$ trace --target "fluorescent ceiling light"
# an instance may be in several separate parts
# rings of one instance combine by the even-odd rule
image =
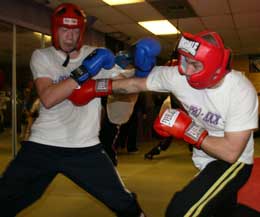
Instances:
[[[50,42],[52,39],[52,37],[48,35],[44,35],[44,39],[48,42]]]
[[[149,31],[156,35],[164,35],[177,34],[181,33],[176,29],[176,27],[171,24],[168,20],[158,20],[154,21],[150,21],[138,22],[138,24],[142,26]]]
[[[42,37],[42,33],[38,32],[33,32],[35,36],[39,38],[40,40]],[[51,41],[51,36],[47,35],[43,35],[43,36],[46,42],[47,40],[47,42]]]
[[[130,4],[143,2],[146,0],[101,0],[106,3],[107,3],[107,4],[112,6],[115,5],[117,5]]]

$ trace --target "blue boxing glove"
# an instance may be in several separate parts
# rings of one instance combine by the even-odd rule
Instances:
[[[126,69],[127,66],[131,64],[133,64],[133,53],[131,49],[129,50],[123,50],[118,52],[115,58],[115,63],[121,67],[121,68]]]
[[[73,79],[80,85],[90,78],[98,74],[98,73],[102,68],[106,69],[110,69],[114,66],[115,62],[115,58],[113,53],[109,50],[104,48],[99,48],[95,50],[84,59],[81,66],[80,66],[71,72],[70,77]]]
[[[136,68],[135,75],[135,76],[140,77],[147,77],[150,72],[152,69],[156,64],[156,58],[159,54],[161,50],[161,47],[160,42],[152,38],[143,38],[138,41],[135,46],[136,46],[134,56],[134,64]]]

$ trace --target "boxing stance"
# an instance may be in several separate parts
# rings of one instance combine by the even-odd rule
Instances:
[[[206,31],[194,35],[183,32],[177,47],[179,55],[178,66],[174,67],[164,66],[155,66],[146,78],[132,78],[112,81],[112,93],[136,93],[142,91],[172,92],[181,103],[185,111],[175,110],[168,110],[155,122],[155,129],[163,135],[167,136],[171,135],[178,138],[183,139],[193,145],[193,154],[192,159],[199,172],[184,188],[174,194],[166,210],[166,217],[185,217],[198,216],[202,217],[215,216],[232,216],[232,212],[236,206],[237,192],[247,181],[252,169],[254,150],[254,143],[253,132],[258,126],[258,98],[254,87],[250,82],[241,72],[231,69],[231,50],[225,47],[221,38],[216,32]]]
[[[143,38],[138,41],[131,49],[130,48],[131,52],[120,56],[120,58],[116,57],[115,61],[120,67],[125,68],[128,64],[133,64],[135,68],[135,73],[133,74],[137,77],[147,77],[151,70],[156,64],[156,58],[159,54],[161,50],[161,47],[159,42],[152,38]],[[112,94],[112,80],[90,80],[82,84],[80,88],[75,89],[72,93],[68,98],[74,105],[81,106],[87,104],[91,100],[96,97],[100,97],[105,96]],[[96,72],[102,68],[106,68],[111,67],[111,64],[107,65],[100,64],[109,60],[110,64],[112,60],[112,54],[107,54],[102,56],[104,58],[99,58],[99,60],[94,63],[99,66],[97,67],[90,67],[96,69],[92,71]],[[91,62],[90,66],[95,65]],[[84,75],[82,77],[86,78]],[[96,62],[100,63],[96,64]],[[132,58],[132,60],[129,59]]]
[[[85,105],[80,107],[76,106],[67,99],[75,89],[92,79],[118,76],[122,70],[119,66],[114,66],[114,57],[110,50],[83,45],[83,41],[86,23],[85,15],[81,9],[74,4],[64,3],[56,8],[52,16],[52,32],[53,46],[42,49],[38,49],[33,52],[30,64],[38,94],[41,101],[39,115],[32,125],[31,134],[28,141],[24,142],[16,157],[11,161],[0,179],[0,217],[13,217],[40,198],[54,178],[60,173],[70,179],[91,195],[99,200],[119,217],[144,217],[145,215],[138,202],[135,194],[127,190],[118,173],[104,150],[99,138],[101,103],[100,98],[95,98]]]

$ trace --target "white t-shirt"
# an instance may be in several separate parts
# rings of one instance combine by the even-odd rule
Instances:
[[[87,147],[95,145],[100,142],[98,137],[100,128],[101,110],[101,102],[100,98],[95,98],[87,104],[83,106],[74,106],[69,100],[65,100],[49,109],[46,109],[44,106],[40,105],[40,109],[39,116],[33,124],[29,141],[32,141],[48,145],[62,147],[71,147],[75,148],[80,147]],[[53,47],[50,47],[42,49],[38,49],[33,52],[30,65],[34,80],[41,77],[48,77],[52,79],[53,83],[57,83],[69,77],[71,71],[80,66],[84,58],[92,52],[96,47],[83,46],[80,50],[80,55],[74,59],[70,59],[68,66],[64,68],[62,65],[65,60],[65,56],[62,52],[57,50]],[[117,66],[110,70],[106,70],[102,69],[94,79],[101,78],[107,78],[117,76],[120,72],[120,67]]]
[[[200,90],[192,88],[188,83],[185,76],[180,75],[177,67],[171,67],[163,66],[161,67],[154,67],[147,80],[147,86],[149,90],[163,92],[172,92],[180,101],[185,109],[197,124],[207,129],[209,135],[220,137],[224,137],[224,132],[232,132],[241,131],[249,129],[254,129],[258,127],[258,98],[255,89],[249,80],[240,72],[233,70],[225,76],[224,81],[220,86],[214,89],[204,89]],[[193,161],[196,167],[203,169],[210,162],[215,159],[203,151],[195,148],[193,150]],[[249,164],[253,163],[254,146],[253,133],[252,133],[245,149],[241,155],[238,161]]]

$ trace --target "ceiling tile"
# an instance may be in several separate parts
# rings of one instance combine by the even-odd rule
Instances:
[[[120,24],[133,23],[133,21],[125,15],[120,12],[112,7],[108,6],[104,6],[104,7],[93,8],[89,8],[88,10],[88,14],[94,16],[98,17],[103,23],[108,24]]]
[[[189,18],[179,19],[178,22],[179,29],[183,32],[188,32],[193,33],[193,34],[201,31],[205,29],[202,24],[199,18],[195,17],[193,18]],[[175,23],[177,23],[176,21],[175,19]],[[171,19],[170,21],[172,22]]]
[[[242,47],[241,49],[240,47],[239,54],[249,55],[247,54],[258,54],[258,56],[260,52],[260,48],[250,47]]]
[[[259,39],[260,37],[260,29],[258,28],[249,28],[247,29],[242,29],[238,30],[239,35],[241,40],[243,41],[247,41],[247,43],[250,43],[252,41],[260,41]]]
[[[258,12],[260,11],[259,4],[260,4],[259,0],[229,0],[229,2],[231,9],[232,13],[241,13],[248,12],[250,13],[258,11]]]
[[[165,17],[168,19],[174,19],[191,17],[195,17],[196,15],[196,14],[191,6],[187,0],[149,0],[150,4],[157,10]]]
[[[71,2],[80,6],[85,9],[86,13],[87,12],[89,8],[96,7],[100,7],[105,6],[108,5],[101,0],[86,0],[88,1],[84,0],[83,1],[81,0],[71,0]],[[64,1],[68,2],[66,0]],[[77,2],[79,3],[76,3]]]
[[[115,6],[116,10],[117,9],[131,18],[136,21],[143,21],[154,20],[165,19],[159,12],[148,3],[146,2],[142,2],[144,3],[132,4]]]
[[[230,50],[235,50],[240,49],[241,45],[241,41],[239,40],[225,40],[224,38],[225,47],[230,48],[232,49]]]
[[[137,24],[133,23],[133,24],[116,25],[112,25],[113,28],[118,30],[119,31],[136,38],[147,36],[153,36],[153,34],[146,30],[144,28]]]
[[[240,39],[239,37],[236,29],[222,29],[220,30],[220,29],[216,31],[221,35],[221,36],[226,43],[226,41],[230,41],[234,40],[235,41]]]
[[[188,0],[188,1],[192,6],[194,10],[198,16],[208,16],[225,14],[229,14],[230,12],[227,0],[205,0]]]
[[[104,24],[102,21],[98,20],[96,21],[95,22],[92,27],[97,30],[101,32],[107,33],[112,32],[113,32],[116,30],[109,25]]]
[[[259,23],[260,17],[260,12],[256,13],[252,13],[242,14],[235,14],[234,16],[234,20],[237,28],[247,28],[256,27],[260,27],[260,21]]]
[[[241,40],[242,47],[246,47],[244,48],[249,47],[260,48],[260,42],[258,38],[253,38],[253,39],[249,41],[247,40]]]
[[[202,22],[203,22],[206,29],[211,29],[209,30],[217,31],[219,29],[234,29],[235,27],[233,22],[232,17],[231,15],[223,15],[221,16],[215,16],[201,17]]]

